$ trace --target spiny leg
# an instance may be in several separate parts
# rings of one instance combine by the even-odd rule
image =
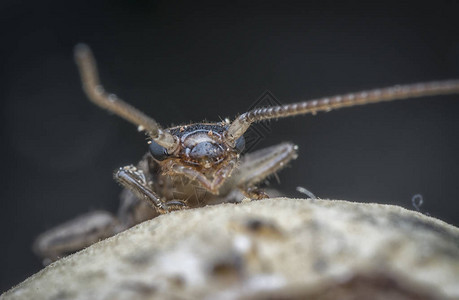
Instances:
[[[245,194],[252,198],[259,199],[266,198],[266,195],[255,187],[256,184],[283,168],[286,164],[297,157],[297,146],[291,143],[281,143],[281,144],[262,149],[245,155],[242,159],[240,164],[232,179],[239,188],[242,189]]]
[[[151,189],[148,185],[146,178],[142,170],[139,169],[132,165],[131,165],[120,168],[114,175],[114,178],[125,188],[129,190],[139,199],[147,201],[147,203],[159,213],[163,214],[173,210],[183,209],[188,207],[183,202],[179,201],[171,201],[165,202],[158,197]]]
[[[100,240],[110,237],[118,232],[117,228],[119,225],[115,217],[109,213],[104,211],[95,211],[80,216],[74,219],[64,223],[41,234],[36,240],[33,246],[33,251],[39,256],[44,259],[42,264],[46,265],[59,258],[87,247]]]
[[[133,226],[158,216],[158,211],[151,209],[151,205],[145,201],[138,198],[133,192],[128,189],[124,189],[120,196],[120,205],[118,209],[117,215],[120,225],[119,231],[122,231]]]

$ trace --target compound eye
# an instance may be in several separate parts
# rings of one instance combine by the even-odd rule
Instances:
[[[244,150],[245,146],[245,140],[243,136],[242,136],[236,140],[235,144],[235,148],[238,153],[240,153]]]
[[[149,150],[151,154],[156,160],[161,161],[165,159],[169,156],[166,149],[153,141],[151,141],[151,143],[149,145]]]

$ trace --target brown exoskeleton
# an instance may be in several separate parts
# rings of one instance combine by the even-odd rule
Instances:
[[[114,177],[125,189],[123,193],[117,218],[106,212],[97,211],[90,213],[64,224],[41,235],[34,245],[35,252],[40,256],[49,260],[54,260],[63,255],[83,248],[101,239],[111,236],[136,224],[174,210],[193,208],[226,202],[240,202],[243,198],[260,199],[268,196],[257,189],[256,185],[270,175],[278,171],[297,156],[297,147],[291,143],[283,143],[240,156],[245,146],[244,134],[253,122],[332,110],[341,108],[393,100],[454,93],[459,93],[459,80],[449,80],[396,86],[330,97],[284,105],[251,110],[238,116],[233,122],[226,121],[217,123],[199,123],[163,129],[151,118],[112,94],[106,93],[99,81],[95,61],[88,46],[80,44],[75,47],[75,58],[80,72],[84,90],[91,101],[103,108],[131,122],[148,135],[149,150],[136,166],[132,165],[121,168],[115,172]]]

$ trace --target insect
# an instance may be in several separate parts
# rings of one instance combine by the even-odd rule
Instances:
[[[244,134],[253,123],[265,120],[329,111],[340,108],[423,96],[459,93],[459,80],[450,80],[394,86],[283,105],[256,109],[243,113],[230,122],[228,120],[215,123],[196,123],[164,129],[151,118],[114,95],[106,92],[100,83],[95,60],[89,47],[83,44],[75,46],[75,59],[79,69],[84,91],[93,103],[121,117],[135,125],[148,136],[148,151],[137,165],[128,165],[115,171],[114,177],[124,188],[119,209],[116,217],[107,212],[97,211],[84,215],[61,225],[39,236],[34,245],[34,251],[48,262],[85,247],[99,240],[104,239],[146,220],[171,211],[229,202],[240,203],[244,198],[257,199],[268,197],[264,192],[257,188],[257,184],[278,171],[297,157],[297,146],[291,143],[283,143],[253,152],[242,155],[245,145]]]

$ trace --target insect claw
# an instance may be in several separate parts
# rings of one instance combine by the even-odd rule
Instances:
[[[167,212],[169,212],[175,210],[180,210],[190,208],[182,201],[176,200],[172,200],[165,203],[165,208],[166,206]]]

